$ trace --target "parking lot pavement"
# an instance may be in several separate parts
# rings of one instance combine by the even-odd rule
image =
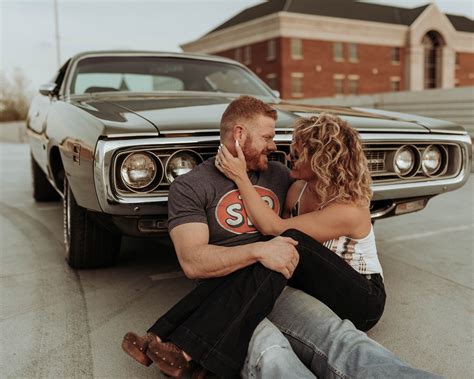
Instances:
[[[28,146],[19,144],[0,144],[1,175],[0,198],[1,267],[0,278],[0,320],[2,340],[0,355],[0,369],[3,377],[20,378],[41,377],[150,378],[159,376],[158,370],[137,365],[120,350],[122,335],[129,330],[143,331],[160,315],[191,289],[193,285],[181,272],[168,239],[124,239],[118,266],[100,270],[73,271],[65,264],[62,243],[62,212],[60,203],[37,204],[32,201]],[[462,189],[432,199],[423,212],[375,222],[375,228],[388,296],[385,314],[369,335],[411,364],[453,378],[467,378],[472,376],[473,298],[472,258],[473,254],[473,175]]]

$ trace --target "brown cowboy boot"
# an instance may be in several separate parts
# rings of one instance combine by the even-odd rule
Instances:
[[[143,336],[139,336],[133,332],[129,332],[123,337],[122,347],[125,352],[142,365],[149,366],[151,365],[152,361],[146,354],[149,344],[153,341],[157,341],[157,336],[152,333],[148,333],[147,335]]]

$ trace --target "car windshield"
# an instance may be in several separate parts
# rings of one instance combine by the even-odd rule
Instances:
[[[70,89],[70,94],[84,94],[98,92],[123,91],[134,92],[179,92],[190,91],[213,92],[244,94],[259,96],[273,97],[271,92],[264,87],[252,74],[238,66],[227,63],[185,58],[139,56],[131,57],[109,56],[107,57],[93,57],[85,58],[79,61],[72,79]]]

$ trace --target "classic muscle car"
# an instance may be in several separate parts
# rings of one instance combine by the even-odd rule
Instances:
[[[85,52],[70,58],[51,81],[41,87],[29,110],[27,129],[30,143],[34,199],[38,201],[63,199],[64,217],[64,238],[67,262],[75,269],[112,265],[118,254],[122,235],[151,236],[166,233],[168,189],[173,180],[215,154],[219,141],[219,120],[228,103],[241,94],[253,95],[271,104],[279,111],[275,141],[279,150],[271,155],[271,159],[285,161],[291,139],[291,124],[295,118],[327,111],[338,114],[361,133],[372,176],[374,193],[371,210],[373,219],[398,215],[423,209],[431,197],[461,187],[469,177],[471,157],[471,140],[462,127],[448,122],[412,115],[368,109],[300,105],[282,101],[266,84],[240,63],[224,58],[206,55],[146,52],[115,51],[111,52]]]

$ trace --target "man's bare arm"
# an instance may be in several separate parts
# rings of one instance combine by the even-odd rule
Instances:
[[[170,233],[179,261],[187,277],[194,279],[199,278],[208,278],[225,276],[237,270],[258,262],[275,271],[281,272],[287,279],[291,276],[298,262],[298,255],[295,248],[296,242],[289,238],[278,237],[266,242],[259,242],[233,247],[218,246],[209,244],[209,230],[207,225],[203,223],[187,223],[174,227]]]

